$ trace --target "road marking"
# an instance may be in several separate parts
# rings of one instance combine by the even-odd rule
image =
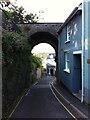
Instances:
[[[31,89],[29,89],[25,95],[26,96],[27,96]]]
[[[32,86],[27,92],[25,95],[26,97],[28,95],[32,87],[34,87],[38,82],[39,81],[35,82]]]
[[[23,97],[28,95],[29,91],[30,93],[31,88],[30,88],[25,95],[22,96],[17,104],[9,116],[10,117],[6,120],[9,120],[12,115],[15,111],[17,107],[20,103]],[[34,87],[38,82],[35,82],[37,83],[33,84]]]
[[[23,95],[15,107],[9,116],[10,117],[6,120],[9,120],[12,115],[15,111],[17,107],[20,103],[22,99],[24,96],[25,95]]]
[[[62,94],[60,94],[58,90],[54,87],[53,82],[51,83],[54,88],[59,95],[66,101],[67,101],[68,104],[70,104],[70,102],[64,98]]]
[[[67,103],[73,107],[82,117],[83,118],[88,119],[88,117],[79,110],[74,106],[72,105],[74,104],[72,104],[61,95],[63,94],[60,94],[60,93],[55,87],[53,84],[53,82],[51,83],[53,87],[60,96],[66,101],[67,101]]]
[[[38,81],[34,83],[33,85],[34,87],[37,83],[38,85]]]
[[[49,83],[49,87],[52,92],[54,96],[57,100],[65,109],[75,120],[79,120],[66,108],[66,107],[59,99],[56,95],[52,89],[50,84]]]

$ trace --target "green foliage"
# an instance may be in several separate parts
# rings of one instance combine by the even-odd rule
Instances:
[[[2,77],[2,87],[3,101],[2,105],[3,117],[8,110],[8,108],[10,108],[14,101],[22,92],[24,90],[29,87],[32,83],[35,75],[36,69],[37,67],[41,67],[41,63],[40,59],[35,57],[36,56],[31,56],[31,50],[30,45],[28,42],[27,38],[21,33],[13,32],[9,32],[13,29],[6,29],[3,34],[2,41]],[[4,1],[6,0],[1,0],[0,3],[0,9],[2,9],[6,14],[7,12],[7,23],[11,22],[12,21],[15,23],[24,23],[35,22],[39,19],[38,18],[36,14],[34,16],[32,13],[28,14],[26,14],[24,9],[23,7],[19,7],[14,5],[9,2]],[[10,23],[10,28],[12,27]],[[8,8],[7,10],[5,9]],[[32,60],[32,65],[31,63]]]
[[[2,89],[3,97],[3,113],[7,112],[9,107],[13,104],[13,102],[17,97],[25,88],[30,86],[30,76],[31,68],[30,70],[31,66],[31,56],[30,58],[31,51],[30,46],[27,39],[26,38],[26,37],[19,33],[11,32],[5,32],[7,33],[3,33],[2,42],[2,54],[3,52],[2,61],[3,62],[2,69],[3,69],[2,74],[3,78],[2,79],[3,91]]]
[[[0,8],[4,10],[7,14],[9,19],[12,21],[14,21],[16,23],[35,23],[40,19],[40,15],[39,15],[31,13],[27,14],[25,10],[22,6],[20,7],[16,6],[18,5],[12,4],[9,0],[8,2],[5,0],[1,0],[0,3]],[[42,13],[43,13],[43,11],[39,11],[39,14]],[[8,8],[7,10],[5,9]]]
[[[10,3],[10,0],[1,0],[0,3],[1,7],[8,7]]]
[[[7,10],[7,15],[8,15],[10,19],[16,23],[29,23],[34,22],[32,23],[37,22],[38,18],[37,19],[37,14],[31,14],[33,13],[28,14],[24,14],[26,13],[23,7],[21,6],[22,7],[15,6],[13,5],[9,10],[8,12]]]
[[[41,58],[36,56],[32,54],[31,57],[31,64],[32,70],[33,70],[37,68],[41,68],[42,67],[42,63]]]
[[[2,70],[3,78],[3,91],[2,89],[3,97],[3,113],[6,113],[13,103],[14,101],[24,89],[29,87],[36,79],[36,71],[38,67],[42,67],[42,63],[40,58],[35,56],[31,54],[31,49],[27,39],[24,35],[20,33],[10,32],[5,32],[7,33],[3,33],[2,42],[2,49],[3,57],[2,55],[3,61],[2,59],[3,65],[3,72]],[[4,114],[3,115],[4,117]]]
[[[4,33],[2,38],[3,44],[2,42],[3,48],[3,58],[4,62],[6,65],[11,64],[12,64],[19,59],[17,58],[20,57],[18,58],[23,60],[21,61],[25,61],[27,55],[29,58],[30,52],[30,45],[28,43],[27,39],[21,34],[16,33],[12,32],[7,32],[5,33]]]
[[[42,59],[43,59],[47,58],[50,53],[34,53],[34,55]]]

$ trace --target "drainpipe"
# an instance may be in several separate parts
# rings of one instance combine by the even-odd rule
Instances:
[[[85,39],[84,41],[85,37],[85,32],[84,34],[85,28],[85,21],[84,17],[85,13],[85,9],[84,4],[85,6],[85,0],[82,0],[82,89],[81,102],[85,101],[84,100],[84,59],[85,61],[84,57],[85,57],[84,51]]]

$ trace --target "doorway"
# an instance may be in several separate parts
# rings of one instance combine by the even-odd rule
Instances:
[[[80,99],[81,99],[82,89],[82,57],[81,59],[82,55],[80,53],[78,54],[74,54],[74,77],[75,79],[73,80],[76,80],[76,93],[74,95]]]

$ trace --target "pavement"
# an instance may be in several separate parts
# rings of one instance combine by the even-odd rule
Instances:
[[[69,91],[62,83],[59,84],[55,81],[57,80],[54,80],[51,85],[54,92],[59,99],[67,108],[77,119],[86,119],[90,120],[90,108],[84,103],[80,103],[82,102],[71,93]]]

